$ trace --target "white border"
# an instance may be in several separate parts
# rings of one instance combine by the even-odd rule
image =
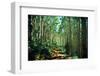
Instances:
[[[75,68],[86,68],[93,67],[93,66],[95,63],[95,54],[94,56],[95,52],[92,50],[95,48],[93,44],[95,44],[95,35],[94,37],[95,33],[95,14],[96,10],[92,8],[75,7],[69,7],[69,6],[66,8],[60,7],[62,8],[47,7],[40,6],[38,7],[33,5],[35,4],[21,3],[12,3],[12,49],[11,56],[12,54],[11,64],[12,68],[11,66],[11,71],[14,73],[31,72],[37,72],[48,71],[60,69],[61,70],[65,70],[69,68],[69,69],[72,68],[72,69]],[[63,60],[59,61],[58,60],[48,61],[44,62],[46,61],[36,61],[33,63],[25,61],[26,55],[26,54],[27,53],[23,52],[23,48],[24,50],[26,45],[23,45],[25,41],[25,37],[27,37],[24,32],[28,33],[25,31],[27,31],[27,27],[23,27],[23,22],[25,26],[26,25],[27,25],[26,21],[24,21],[28,19],[25,19],[28,13],[32,14],[36,14],[53,15],[66,15],[73,16],[71,15],[76,16],[74,15],[81,16],[85,16],[89,17],[88,31],[89,33],[88,32],[89,40],[88,38],[89,44],[89,48],[90,46],[89,51],[90,51],[89,53],[89,57],[88,59],[80,60],[82,59],[78,60],[65,60],[67,61]],[[22,13],[22,8],[27,8],[28,6],[28,9],[23,9],[25,13]],[[47,14],[43,13],[43,11],[47,11]],[[69,9],[69,11],[70,14],[66,14],[63,12],[69,13],[68,12]],[[70,11],[71,11],[73,12],[70,13]],[[34,11],[34,12],[32,11],[33,9]],[[37,9],[37,13],[36,11]],[[59,14],[58,12],[59,10]],[[92,44],[91,42],[92,40]],[[22,55],[22,59],[21,57]],[[67,12],[66,11],[67,9]],[[67,64],[69,65],[66,65]]]

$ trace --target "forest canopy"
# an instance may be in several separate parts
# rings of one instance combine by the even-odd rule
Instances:
[[[73,59],[88,58],[88,17],[81,17],[65,16],[53,16],[37,15],[28,15],[28,59],[29,61],[38,60],[45,60],[62,59]]]

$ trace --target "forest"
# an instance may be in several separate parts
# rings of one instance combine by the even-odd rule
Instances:
[[[66,16],[55,16],[39,15],[28,15],[28,61],[39,60],[45,60],[62,59],[81,59],[88,58],[88,17],[82,17]]]

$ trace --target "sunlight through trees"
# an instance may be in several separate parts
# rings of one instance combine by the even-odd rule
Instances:
[[[51,16],[35,15],[28,15],[28,59],[29,61],[36,60],[44,60],[61,59],[73,59],[84,58],[88,58],[88,18],[86,17],[80,17],[64,16]]]

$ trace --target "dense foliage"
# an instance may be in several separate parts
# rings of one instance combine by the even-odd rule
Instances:
[[[37,15],[28,15],[28,59],[29,61],[36,60],[42,60],[59,59],[66,59],[83,58],[87,58],[88,56],[88,42],[87,44],[88,40],[88,18],[86,17],[78,17],[62,16],[45,16],[41,15],[43,16]]]

